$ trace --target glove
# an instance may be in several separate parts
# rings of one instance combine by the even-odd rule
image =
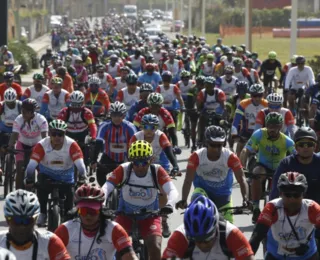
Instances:
[[[177,166],[173,167],[170,173],[170,176],[174,176],[179,172],[179,168],[180,167]]]
[[[160,210],[161,214],[167,215],[173,213],[173,209],[171,205],[168,204]]]
[[[177,208],[175,209],[183,209],[187,208],[187,201],[185,200],[181,200],[177,202],[175,207]]]

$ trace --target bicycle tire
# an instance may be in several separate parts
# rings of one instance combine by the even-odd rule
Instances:
[[[58,205],[53,205],[51,210],[49,210],[48,219],[48,230],[52,232],[54,232],[59,225],[60,225],[61,221],[60,213],[60,209]]]
[[[142,254],[142,258],[139,259],[147,260],[149,259],[149,257],[148,250],[146,244],[144,244],[142,248],[142,252],[143,250]]]

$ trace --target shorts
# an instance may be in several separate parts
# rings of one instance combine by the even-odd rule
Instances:
[[[270,168],[259,162],[256,162],[256,163],[255,167],[259,166],[265,168],[267,175],[270,175],[268,174],[273,175],[275,173],[276,169],[274,170],[270,169]]]
[[[20,161],[24,161],[24,159],[25,153],[28,153],[28,157],[29,159],[32,151],[33,146],[29,146],[24,144],[19,141],[17,141],[15,149],[20,150],[24,150],[25,152],[17,152],[15,156],[15,158],[16,162]]]
[[[161,222],[161,217],[157,216],[159,217],[145,218],[147,219],[137,220],[137,222],[140,234],[142,238],[142,239],[146,239],[147,237],[151,235],[158,236],[162,237]],[[132,221],[129,217],[125,216],[117,216],[115,220],[115,221],[123,227],[127,232],[129,234],[131,233]]]

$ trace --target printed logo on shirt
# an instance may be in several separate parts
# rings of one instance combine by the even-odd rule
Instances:
[[[136,199],[140,199],[147,200],[151,198],[152,197],[152,193],[151,189],[145,188],[147,189],[141,188],[137,190],[133,190],[135,189],[130,188],[129,192],[129,196]]]
[[[84,255],[80,256],[79,255],[75,256],[75,260],[103,260],[108,259],[107,256],[106,251],[101,248],[95,248],[90,251],[90,253],[87,258],[87,251]]]
[[[286,242],[287,242],[291,240],[296,240],[295,234],[294,234],[291,229],[288,233],[282,232],[279,233],[279,235],[280,239]],[[298,236],[299,240],[304,240],[308,236],[306,228],[299,226],[294,228]]]

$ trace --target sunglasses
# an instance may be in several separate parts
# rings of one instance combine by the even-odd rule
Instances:
[[[63,132],[50,132],[50,136],[54,137],[59,136],[57,137],[62,137],[66,134]]]
[[[208,144],[209,146],[213,148],[222,148],[223,146],[223,144],[209,143]]]
[[[7,217],[7,220],[11,222],[12,224],[17,225],[23,225],[27,226],[33,223],[34,223],[35,220],[34,217],[18,216],[13,216],[11,217]]]
[[[100,213],[100,209],[95,209],[84,207],[83,208],[79,208],[78,211],[78,213],[79,215],[84,217],[88,215],[95,216],[96,216]]]
[[[132,162],[134,166],[143,167],[147,166],[150,162],[149,160],[136,160]]]
[[[315,142],[297,142],[297,146],[303,148],[307,148],[314,147],[315,146]]]
[[[153,130],[157,129],[157,126],[153,125],[143,125],[143,129],[146,130]]]
[[[254,98],[258,98],[256,97],[262,98],[263,96],[263,94],[253,94],[251,96]]]
[[[283,192],[283,195],[288,198],[300,198],[302,196],[302,192]]]

